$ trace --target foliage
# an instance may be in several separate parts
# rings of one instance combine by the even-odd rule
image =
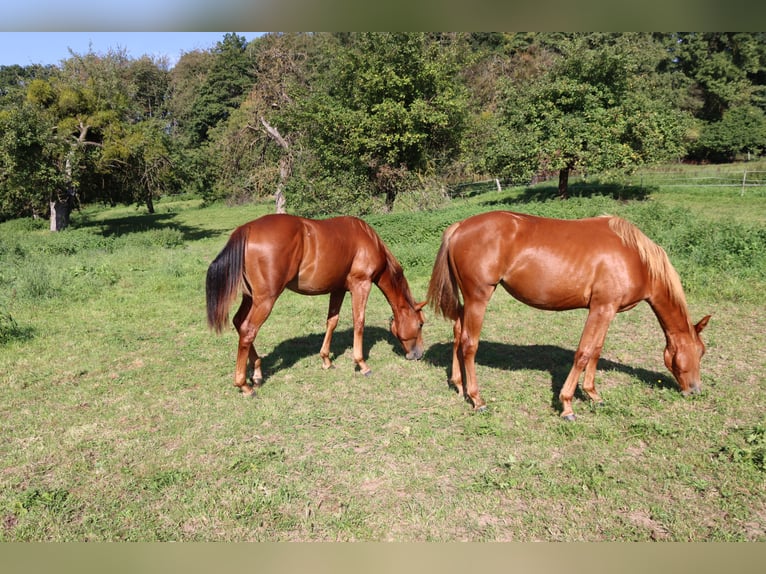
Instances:
[[[208,203],[242,204],[284,193],[289,211],[320,214],[342,210],[357,213],[439,205],[441,187],[469,180],[502,178],[506,183],[523,184],[559,175],[563,194],[570,174],[614,181],[643,165],[670,160],[727,161],[742,154],[763,153],[766,100],[766,34],[758,33],[687,32],[683,33],[268,33],[249,42],[235,33],[226,33],[214,46],[185,53],[171,69],[165,59],[144,56],[132,60],[124,50],[73,54],[57,66],[0,66],[0,219],[47,215],[51,205],[76,191],[81,204],[144,203],[150,212],[158,198],[180,192],[200,193]]]
[[[0,220],[21,216],[44,215],[47,210],[47,204],[51,196],[65,188],[66,178],[60,162],[64,152],[63,144],[58,138],[52,137],[53,129],[50,119],[30,105],[23,106],[0,110]]]
[[[528,178],[531,173],[545,172],[562,173],[565,182],[560,194],[566,195],[566,178],[570,172],[607,174],[628,170],[647,163],[663,161],[684,155],[685,120],[672,105],[671,92],[662,87],[656,72],[661,55],[657,46],[643,35],[620,35],[615,41],[578,36],[560,46],[562,53],[549,72],[529,82],[509,83],[502,111],[502,122],[508,126],[499,144],[491,148],[495,154],[492,163],[500,174],[510,179]]]
[[[292,127],[304,126],[305,147],[310,149],[321,170],[328,174],[341,171],[348,176],[364,176],[385,199],[385,205],[390,210],[409,173],[426,173],[431,169],[444,166],[456,155],[465,121],[466,107],[462,89],[453,80],[457,70],[452,50],[438,50],[438,45],[425,34],[401,33],[369,34],[350,34],[338,48],[324,80],[316,84],[306,98],[297,102],[287,117]]]
[[[720,121],[712,122],[705,125],[699,138],[695,143],[692,153],[693,157],[720,163],[733,160],[740,154],[752,154],[756,156],[762,155],[766,147],[766,115],[761,108],[746,104],[725,111]]]
[[[764,70],[766,66],[766,47],[763,33],[708,32],[704,33],[688,32],[668,35],[667,40],[667,49],[673,55],[668,67],[681,71],[692,83],[689,88],[697,102],[694,108],[697,116],[707,122],[719,121],[727,110],[752,103],[764,108]]]
[[[207,140],[209,130],[227,119],[229,114],[239,106],[253,82],[251,74],[251,61],[248,55],[246,39],[233,33],[227,33],[214,49],[210,67],[205,72],[204,80],[199,86],[191,106],[188,121],[188,130],[190,137],[190,143],[194,148]]]

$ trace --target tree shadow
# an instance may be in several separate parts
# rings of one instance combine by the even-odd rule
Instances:
[[[179,223],[174,221],[178,214],[169,212],[149,214],[144,213],[103,220],[96,220],[82,213],[72,225],[72,228],[99,229],[102,236],[107,238],[163,230],[173,230],[180,233],[183,241],[194,241],[219,235],[218,231],[210,229],[204,229]]]
[[[618,201],[640,201],[645,200],[658,189],[653,186],[624,185],[612,183],[584,182],[577,182],[568,186],[568,198],[579,197],[584,198],[598,196],[608,197]],[[540,185],[528,187],[518,196],[485,201],[485,205],[507,205],[543,202],[559,198],[557,185]]]
[[[552,395],[551,405],[555,409],[562,409],[558,396],[573,364],[575,351],[552,345],[513,345],[488,341],[481,341],[476,357],[476,363],[488,367],[510,371],[521,371],[525,370],[546,371],[550,374],[550,387]],[[632,366],[601,358],[596,369],[600,371],[616,371],[637,379],[647,386],[660,389],[677,388],[675,380],[667,374]],[[452,365],[452,343],[437,343],[428,348],[423,359],[432,365],[443,368],[448,379]],[[575,397],[587,401],[587,396],[578,386]]]
[[[292,338],[282,341],[267,354],[263,354],[261,366],[264,376],[264,384],[268,383],[269,377],[282,370],[288,369],[305,358],[315,357],[317,370],[321,369],[321,361],[319,354],[324,338],[324,331]],[[403,356],[401,347],[389,331],[383,328],[374,326],[365,326],[363,341],[363,345],[365,352],[365,360],[367,360],[367,352],[377,343],[384,341],[388,342],[397,353]],[[333,336],[331,347],[331,357],[334,359],[342,355],[348,350],[353,348],[353,328],[349,328],[342,331],[336,330]]]

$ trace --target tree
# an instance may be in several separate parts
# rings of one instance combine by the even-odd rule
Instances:
[[[284,118],[284,110],[293,105],[295,95],[305,91],[307,83],[307,63],[314,40],[308,34],[267,34],[248,45],[255,63],[254,72],[256,80],[240,107],[231,113],[227,121],[212,133],[217,165],[216,183],[205,195],[208,200],[223,197],[237,201],[274,195],[277,213],[285,211],[284,189],[291,174],[294,159],[293,140],[298,134],[289,133]]]
[[[509,84],[502,114],[508,137],[517,138],[521,145],[508,146],[495,159],[495,167],[506,177],[530,176],[529,170],[559,172],[559,196],[567,197],[569,175],[574,170],[583,173],[605,173],[629,170],[646,163],[680,157],[684,151],[684,137],[687,125],[685,118],[673,105],[675,97],[672,89],[661,83],[656,70],[665,53],[646,34],[573,36],[561,44],[561,55],[549,70],[527,84]]]
[[[680,71],[693,82],[690,87],[698,102],[694,111],[696,116],[707,122],[719,121],[727,109],[752,103],[763,105],[766,76],[766,35],[762,33],[741,33],[708,32],[704,33],[683,33],[671,34],[668,38],[667,45],[671,58],[669,68]]]
[[[766,149],[766,115],[760,108],[750,105],[741,105],[725,111],[720,121],[710,123],[705,126],[699,139],[695,144],[695,156],[716,162],[729,162],[734,160],[738,154],[745,153],[759,155]]]
[[[763,147],[761,140],[761,112],[766,111],[766,33],[733,33],[709,32],[672,34],[668,40],[668,49],[672,57],[669,70],[681,72],[688,80],[688,96],[685,106],[700,120],[699,137],[691,147],[691,157],[698,160],[729,161],[738,153],[756,150]]]
[[[79,196],[88,201],[103,199],[110,201],[143,201],[153,211],[153,197],[169,179],[170,154],[164,106],[164,91],[167,84],[167,64],[144,58],[132,62],[121,50],[104,54],[72,55],[55,74],[36,77],[24,83],[24,100],[16,97],[3,113],[4,133],[2,154],[3,206],[12,213],[31,212],[38,214],[49,213],[52,231],[63,229],[69,223],[69,214]],[[47,209],[40,208],[47,201]]]
[[[191,107],[188,127],[192,145],[200,145],[208,139],[208,132],[228,118],[229,114],[239,106],[253,84],[252,63],[247,51],[247,39],[232,33],[227,33],[212,52],[213,58]]]
[[[170,73],[170,86],[167,108],[172,124],[173,140],[179,144],[173,149],[175,169],[184,185],[192,191],[200,193],[207,199],[214,199],[228,173],[220,168],[226,161],[226,146],[220,144],[221,132],[226,131],[230,116],[237,111],[244,101],[254,82],[254,61],[245,38],[234,34],[227,34],[212,50],[195,51],[184,54]]]
[[[364,33],[338,36],[334,56],[321,80],[314,83],[311,92],[290,111],[290,122],[304,129],[304,145],[310,150],[314,169],[335,179],[339,172],[347,173],[356,183],[358,175],[364,177],[377,192],[385,195],[385,204],[390,209],[398,193],[410,183],[410,174],[424,174],[443,166],[456,157],[466,117],[466,97],[455,77],[458,71],[456,50],[447,39],[412,33]]]
[[[66,181],[64,167],[61,161],[66,151],[60,140],[52,137],[53,125],[49,118],[29,104],[0,111],[0,220],[24,216],[44,216],[49,208],[51,198],[56,197],[61,190],[66,190]]]

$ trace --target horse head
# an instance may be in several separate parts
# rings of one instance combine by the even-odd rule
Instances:
[[[424,351],[424,347],[422,335],[422,328],[425,322],[425,317],[422,310],[426,303],[426,301],[412,305],[406,305],[398,308],[391,321],[391,332],[400,342],[405,352],[406,358],[410,360],[419,360],[423,355]]]
[[[699,393],[701,389],[700,364],[701,359],[705,352],[705,346],[700,336],[701,332],[708,323],[711,315],[707,315],[693,327],[688,336],[676,337],[672,340],[668,339],[668,343],[664,352],[664,361],[668,369],[672,372],[680,387],[682,394],[686,395]]]

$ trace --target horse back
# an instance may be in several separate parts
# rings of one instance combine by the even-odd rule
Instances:
[[[377,234],[362,220],[348,216],[317,220],[283,214],[270,214],[247,224],[248,240],[245,256],[248,280],[264,290],[278,292],[285,288],[307,295],[325,294],[340,289],[346,289],[355,278],[368,278],[382,270],[386,264],[385,252]]]

